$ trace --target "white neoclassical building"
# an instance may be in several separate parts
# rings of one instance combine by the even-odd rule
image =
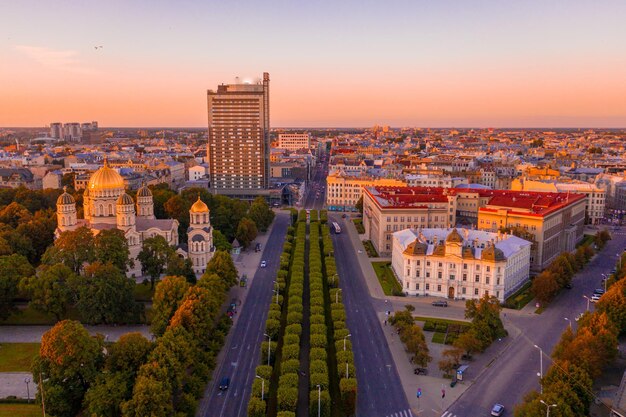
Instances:
[[[406,294],[410,295],[435,296],[453,299],[477,299],[487,295],[495,296],[502,302],[529,279],[531,243],[513,235],[466,229],[427,228],[418,230],[414,229],[407,229],[393,233],[392,267]]]
[[[115,169],[111,168],[105,159],[104,165],[92,175],[83,195],[83,220],[78,218],[75,198],[64,190],[57,200],[57,228],[55,233],[57,237],[63,232],[87,226],[95,236],[102,230],[116,228],[123,231],[128,241],[130,256],[134,261],[134,266],[126,272],[128,276],[141,276],[141,265],[137,259],[144,240],[158,235],[163,236],[170,245],[178,248],[178,253],[191,259],[197,274],[203,273],[213,252],[212,228],[210,224],[208,206],[198,198],[190,210],[190,226],[188,230],[188,249],[179,248],[178,221],[174,219],[156,219],[154,215],[154,206],[152,192],[144,185],[137,191],[137,202],[125,192],[123,178]]]

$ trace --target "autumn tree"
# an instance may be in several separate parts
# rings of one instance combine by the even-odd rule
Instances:
[[[79,322],[68,320],[59,322],[42,336],[39,356],[33,362],[32,371],[33,375],[41,375],[45,390],[37,390],[37,400],[41,402],[41,392],[45,391],[46,412],[58,417],[73,417],[77,415],[81,407],[85,393],[96,380],[103,362],[103,339],[98,337],[91,337],[87,331]]]
[[[559,290],[559,284],[556,278],[552,272],[545,270],[533,279],[531,289],[531,291],[534,296],[541,305],[546,305],[555,297]]]
[[[152,310],[153,314],[151,325],[151,330],[154,335],[161,336],[165,331],[171,318],[178,308],[181,301],[184,297],[189,287],[189,285],[185,278],[180,276],[166,276],[157,285],[154,293]]]
[[[169,256],[167,262],[167,266],[164,273],[169,276],[180,276],[184,277],[189,283],[194,284],[196,283],[196,277],[191,259],[185,258],[177,253],[173,251]]]
[[[52,266],[45,266],[38,274],[24,279],[21,284],[22,288],[30,295],[31,299],[29,305],[36,310],[44,313],[53,315],[58,321],[65,317],[68,310],[74,302],[74,294],[71,288],[77,277],[71,269],[63,264],[59,263]]]
[[[600,299],[596,304],[596,311],[606,314],[610,319],[618,328],[621,333],[626,332],[626,279],[621,279],[613,284],[608,290]]]
[[[63,263],[71,269],[77,274],[80,272],[84,264],[93,262],[95,259],[94,237],[90,229],[84,226],[72,231],[63,231],[55,241],[53,246],[49,247],[47,251],[43,254],[42,262],[52,265],[58,263]]]
[[[474,353],[482,351],[482,345],[481,341],[477,336],[474,330],[471,329],[467,331],[460,334],[453,344],[456,347],[462,350],[467,357],[471,357]]]
[[[107,229],[100,231],[94,240],[94,254],[96,260],[103,264],[110,263],[117,267],[121,272],[126,272],[127,268],[134,266],[134,262],[130,257],[130,253],[127,240],[122,230],[114,228],[115,229]]]
[[[6,319],[15,309],[14,299],[18,293],[19,284],[21,279],[32,276],[35,272],[33,268],[25,257],[17,254],[0,256],[0,320]]]
[[[163,236],[158,235],[153,237],[145,239],[143,242],[142,249],[137,258],[142,266],[142,273],[150,275],[151,288],[154,288],[155,281],[165,272],[168,260],[175,251],[169,244]]]
[[[489,346],[496,339],[506,336],[507,333],[500,318],[500,312],[502,308],[497,298],[492,296],[485,295],[479,300],[470,300],[466,301],[466,306],[465,317],[472,320],[472,324],[471,328],[482,345],[482,350]]]
[[[218,275],[228,287],[230,287],[236,284],[239,276],[231,256],[228,252],[218,250],[214,254],[210,261],[207,264],[205,274],[209,275],[214,274]]]
[[[134,280],[128,278],[116,267],[109,263],[103,264],[96,262],[85,268],[85,274],[78,279],[75,285],[78,296],[76,306],[80,313],[83,320],[91,324],[133,323],[138,321],[141,314],[143,305],[135,302],[133,290],[135,285]]]

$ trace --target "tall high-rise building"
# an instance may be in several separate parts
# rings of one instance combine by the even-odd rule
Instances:
[[[63,127],[62,123],[55,122],[50,124],[50,137],[58,139],[61,139],[63,136]]]
[[[269,91],[269,73],[263,73],[263,80],[254,84],[242,83],[219,85],[216,91],[208,90],[208,137],[207,156],[209,167],[211,190],[215,193],[236,196],[243,198],[253,198],[264,193],[269,187],[269,154],[270,150]]]

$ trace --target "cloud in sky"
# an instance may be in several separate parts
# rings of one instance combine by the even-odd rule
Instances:
[[[77,73],[90,74],[96,72],[91,68],[87,67],[79,55],[79,52],[75,50],[61,50],[43,47],[26,45],[16,45],[14,48],[21,53],[31,59],[48,68],[61,71]]]

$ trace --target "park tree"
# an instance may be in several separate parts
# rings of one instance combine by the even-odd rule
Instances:
[[[95,258],[94,238],[93,234],[89,228],[83,226],[71,231],[62,232],[58,238],[54,243],[43,255],[42,262],[52,265],[58,263],[63,263],[71,269],[77,274],[79,274],[84,264],[93,262]]]
[[[163,236],[157,235],[143,241],[142,249],[137,258],[142,266],[142,273],[150,275],[151,288],[154,288],[155,281],[165,272],[168,259],[176,251],[169,244]]]
[[[606,314],[617,327],[620,333],[626,332],[626,279],[621,279],[614,283],[596,304],[596,311]]]
[[[98,261],[103,264],[110,263],[117,267],[121,272],[126,272],[127,268],[134,266],[134,262],[130,257],[130,253],[127,240],[122,230],[113,228],[100,231],[94,241],[94,253],[96,261]]]
[[[533,295],[541,305],[547,305],[559,291],[559,284],[554,274],[551,271],[547,270],[541,273],[532,280],[531,292]]]
[[[229,288],[237,283],[238,277],[238,273],[231,256],[228,252],[218,250],[214,254],[210,261],[207,264],[205,275],[215,274],[218,275]]]
[[[276,214],[272,211],[264,197],[257,197],[252,203],[248,211],[248,216],[256,225],[259,231],[265,232],[271,224]]]
[[[245,217],[240,220],[237,228],[236,235],[237,240],[239,241],[244,248],[247,248],[257,236],[258,232],[255,223],[250,218]]]
[[[118,341],[114,343],[107,348],[108,352],[105,364],[106,369],[110,372],[129,372],[132,376],[136,375],[139,369],[146,361],[150,353],[154,347],[154,344],[145,338],[141,333],[135,332],[131,332],[121,336]]]
[[[116,267],[109,263],[103,264],[96,262],[85,268],[85,274],[79,278],[74,286],[75,290],[78,294],[78,300],[76,306],[80,313],[83,320],[91,324],[131,323],[139,321],[142,305],[135,302],[133,290],[136,284],[133,280],[128,278]]]
[[[482,344],[480,340],[473,329],[467,331],[460,334],[453,344],[456,347],[463,350],[464,354],[468,357],[470,357],[475,353],[482,351]]]
[[[488,346],[496,339],[506,336],[507,333],[500,318],[500,312],[502,308],[497,298],[492,296],[485,295],[479,300],[470,300],[466,301],[466,306],[465,317],[472,320],[472,328],[475,332],[476,337],[481,341],[483,350]]]
[[[66,316],[68,310],[74,302],[74,294],[71,288],[77,277],[71,269],[63,264],[59,263],[52,266],[43,266],[42,270],[37,274],[22,280],[21,287],[30,295],[31,299],[29,305],[36,310],[46,314],[52,314],[58,321]]]
[[[35,259],[35,252],[33,248],[33,243],[30,237],[19,232],[8,225],[0,223],[0,238],[3,244],[2,253],[7,255],[14,254],[22,255],[34,263],[38,259]],[[8,247],[8,251],[4,244],[5,242]]]
[[[247,202],[240,200],[231,198],[221,195],[216,195],[209,203],[209,207],[211,211],[211,222],[213,226],[225,235],[228,241],[234,240],[240,220],[247,214],[249,206]]]
[[[183,276],[191,284],[196,284],[196,277],[191,259],[182,256],[175,252],[172,252],[168,258],[167,262],[167,266],[164,273],[168,276]]]
[[[84,408],[87,412],[89,416],[103,416],[112,417],[121,416],[121,405],[124,401],[128,400],[132,391],[132,383],[129,388],[128,376],[125,373],[119,372],[100,374],[95,381],[85,393],[84,402]]]
[[[211,331],[215,325],[215,320],[219,312],[220,305],[211,302],[213,297],[207,289],[197,286],[193,286],[188,289],[185,295],[170,321],[169,328],[182,327],[191,334],[192,338],[204,348],[208,347]]]
[[[21,279],[32,276],[35,272],[33,268],[25,257],[17,254],[0,256],[0,320],[6,319],[15,309],[14,298],[18,295],[19,284]]]
[[[153,305],[152,309],[153,315],[151,326],[152,333],[160,337],[165,331],[171,318],[177,310],[189,287],[189,284],[185,278],[180,276],[166,276],[157,284],[153,298]]]
[[[568,253],[562,253],[551,263],[549,269],[552,273],[561,289],[571,282],[571,280],[574,274],[574,270],[570,262],[569,255]]]
[[[217,250],[221,250],[225,251],[230,252],[232,248],[232,246],[228,241],[226,237],[220,231],[216,229],[213,229],[213,244],[216,249]]]
[[[169,218],[165,208],[165,203],[171,198],[177,194],[174,191],[170,190],[166,183],[164,183],[150,188],[153,196],[154,210],[155,218],[162,219]]]
[[[45,389],[37,391],[37,399],[41,402],[41,392],[45,391],[46,410],[52,415],[59,417],[74,417],[81,408],[84,396],[88,389],[95,381],[100,371],[103,361],[103,341],[101,337],[92,337],[79,322],[68,320],[59,322],[42,336],[39,357],[33,362],[32,371],[33,375],[40,375]]]
[[[132,397],[121,405],[123,417],[142,417],[146,416],[157,417],[169,417],[175,415],[172,400],[172,388],[171,381],[168,377],[166,368],[157,361],[149,361],[141,367],[140,371],[134,385]]]
[[[25,254],[33,265],[38,264],[46,250],[54,241],[54,233],[57,227],[56,214],[50,209],[37,211],[34,216],[29,222],[20,224],[16,229],[16,233],[26,238],[31,243],[31,247],[27,254]]]
[[[587,373],[581,368],[569,362],[556,360],[541,381],[544,392],[563,393],[569,392],[569,399],[568,403],[576,415],[589,415],[589,408],[593,399],[593,381]]]
[[[10,225],[14,229],[18,227],[18,225],[29,222],[32,218],[31,212],[25,207],[23,205],[16,202],[13,202],[0,210],[0,222]]]

